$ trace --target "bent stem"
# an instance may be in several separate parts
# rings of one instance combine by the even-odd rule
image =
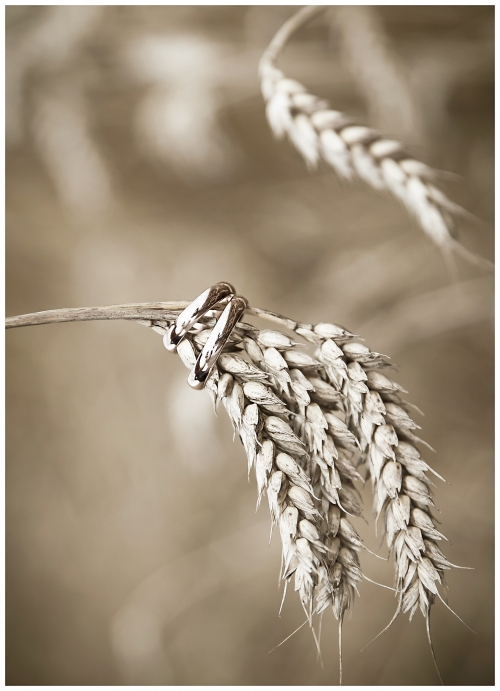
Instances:
[[[326,9],[326,6],[316,6],[305,6],[284,23],[283,25],[275,35],[262,57],[260,64],[261,69],[266,64],[273,64],[283,49],[291,35],[310,19],[322,11]]]
[[[19,315],[5,318],[5,329],[36,325],[77,321],[106,320],[130,320],[171,321],[176,319],[179,312],[191,304],[187,301],[170,301],[168,302],[134,303],[115,305],[77,308],[64,308]],[[294,331],[300,323],[268,310],[248,306],[244,314],[262,318],[280,325]]]

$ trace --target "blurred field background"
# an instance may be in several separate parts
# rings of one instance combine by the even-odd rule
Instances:
[[[438,452],[423,455],[451,484],[436,488],[442,528],[453,544],[443,547],[452,562],[476,569],[449,573],[450,604],[481,637],[474,636],[438,602],[431,617],[436,655],[446,685],[493,685],[493,278],[458,260],[461,290],[452,287],[442,258],[397,202],[360,184],[344,186],[327,167],[311,174],[287,142],[274,142],[267,125],[257,77],[258,60],[269,39],[295,9],[282,6],[15,6],[6,7],[6,105],[7,315],[64,307],[192,298],[217,280],[229,280],[254,304],[306,322],[334,321],[361,335],[372,349],[388,354],[399,367],[397,378],[424,413],[422,435]],[[223,409],[215,418],[208,395],[190,390],[182,362],[166,353],[158,334],[126,322],[94,322],[33,327],[7,332],[6,591],[6,684],[16,685],[318,685],[338,683],[337,633],[330,611],[323,622],[323,669],[317,662],[313,639],[306,626],[273,653],[267,654],[304,621],[298,598],[290,591],[280,619],[279,537],[268,546],[270,518],[266,504],[255,514],[256,487]],[[449,195],[484,222],[461,224],[460,235],[467,248],[493,259],[494,161],[494,8],[490,6],[333,7],[294,36],[279,65],[336,108],[409,143],[412,153],[438,168],[458,173],[464,180],[443,185]],[[396,605],[391,593],[365,582],[343,635],[346,685],[433,685],[437,682],[420,614],[410,625],[405,616],[363,653],[359,650],[389,622]],[[391,586],[392,566],[361,553],[364,573]],[[354,523],[373,550],[380,542],[359,519]],[[365,514],[370,516],[370,493],[365,491]]]

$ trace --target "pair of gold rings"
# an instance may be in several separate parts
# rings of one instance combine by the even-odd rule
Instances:
[[[195,389],[203,389],[212,368],[216,362],[233,329],[248,305],[247,300],[237,295],[234,287],[226,282],[220,282],[200,294],[177,318],[164,337],[164,344],[169,352],[175,352],[179,343],[183,340],[199,319],[212,311],[220,315],[205,345],[199,354],[193,369],[190,374],[188,380],[189,385]]]

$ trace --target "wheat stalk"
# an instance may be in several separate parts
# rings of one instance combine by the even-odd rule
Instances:
[[[377,191],[388,191],[401,202],[428,236],[441,250],[451,271],[455,272],[452,251],[475,264],[491,270],[493,263],[468,251],[456,238],[456,217],[475,218],[448,198],[434,183],[437,178],[451,176],[415,159],[405,151],[404,145],[368,127],[355,124],[349,116],[331,109],[328,102],[312,94],[299,82],[288,78],[276,66],[276,61],[291,35],[302,25],[325,8],[321,6],[308,6],[301,9],[284,24],[275,36],[261,59],[259,67],[262,94],[266,102],[266,116],[275,137],[281,139],[286,136],[305,160],[310,169],[316,168],[321,159],[330,165],[341,178],[350,181],[358,177]]]
[[[419,607],[425,619],[430,643],[430,612],[436,596],[443,600],[437,585],[445,586],[444,571],[452,566],[435,543],[445,538],[435,527],[431,511],[433,504],[427,472],[431,469],[421,458],[415,444],[424,443],[412,431],[418,427],[408,415],[409,405],[399,396],[404,390],[380,371],[390,366],[386,357],[357,342],[354,335],[342,327],[330,323],[304,324],[266,310],[248,306],[244,312],[279,324],[317,347],[312,356],[282,331],[257,329],[254,325],[238,322],[204,385],[216,405],[222,402],[243,444],[248,460],[248,472],[255,467],[259,504],[263,495],[267,494],[273,525],[278,525],[283,547],[281,575],[285,583],[283,598],[292,578],[319,649],[319,642],[313,626],[313,615],[321,615],[330,605],[339,623],[339,643],[345,612],[352,606],[358,583],[363,577],[357,553],[364,547],[348,517],[362,514],[354,482],[362,480],[356,467],[364,463],[373,483],[375,520],[383,514],[388,547],[394,558],[397,608],[391,623],[401,613],[410,612],[410,620]],[[167,338],[167,331],[188,302],[162,302],[57,310],[7,318],[6,328],[48,323],[100,319],[133,319]],[[185,365],[191,371],[217,320],[209,315],[199,319],[176,350]]]

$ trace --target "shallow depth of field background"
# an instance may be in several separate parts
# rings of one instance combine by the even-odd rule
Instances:
[[[287,142],[274,142],[267,125],[257,77],[258,60],[269,39],[295,9],[288,7],[42,7],[7,7],[7,315],[63,307],[192,298],[217,280],[229,280],[254,304],[306,322],[334,321],[363,336],[372,349],[389,354],[400,369],[395,377],[424,412],[422,435],[438,452],[422,454],[451,484],[439,483],[436,494],[449,560],[476,569],[449,573],[449,603],[481,637],[474,636],[439,602],[432,612],[432,627],[437,658],[446,685],[493,684],[493,278],[457,259],[462,286],[453,288],[441,256],[396,201],[359,183],[343,185],[325,165],[311,173]],[[297,596],[290,590],[280,619],[279,536],[268,546],[270,518],[265,501],[255,514],[256,487],[252,474],[248,483],[244,452],[223,410],[215,418],[208,395],[189,389],[183,364],[164,350],[160,335],[126,322],[90,322],[33,327],[7,332],[7,683],[18,685],[317,685],[338,683],[337,629],[330,611],[323,617],[323,669],[307,626],[271,654],[267,654],[305,620]],[[443,182],[443,189],[483,223],[460,222],[460,236],[469,250],[493,258],[493,7],[451,6],[333,8],[294,36],[279,65],[337,108],[408,143],[416,156],[463,179]],[[362,654],[359,650],[390,621],[396,604],[391,592],[365,582],[344,629],[345,684],[430,685],[437,683],[420,613],[410,625],[405,616]],[[392,565],[361,553],[364,573],[392,586]],[[380,541],[359,518],[354,524],[373,550]],[[370,517],[370,495],[365,491],[365,514]]]

